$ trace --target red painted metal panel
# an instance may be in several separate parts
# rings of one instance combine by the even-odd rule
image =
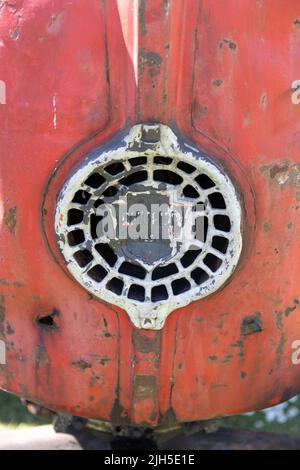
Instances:
[[[291,84],[300,77],[298,54],[300,46],[300,12],[297,0],[176,0],[124,1],[20,0],[13,3],[3,2],[0,8],[0,79],[6,84],[6,104],[0,104],[0,340],[6,343],[7,363],[0,366],[0,387],[52,408],[94,418],[153,426],[173,415],[180,421],[198,420],[270,406],[300,391],[299,365],[292,361],[293,343],[300,338],[298,278],[300,274],[298,230],[300,205],[299,174],[299,107],[292,102]],[[243,193],[247,222],[245,228],[243,258],[231,281],[220,291],[171,314],[161,332],[139,330],[133,327],[126,313],[91,296],[69,276],[55,244],[53,225],[53,213],[58,192],[76,162],[122,129],[141,121],[158,121],[169,125],[228,168]],[[57,328],[50,329],[37,323],[37,318],[53,313]],[[248,330],[249,318],[260,323],[257,331]]]

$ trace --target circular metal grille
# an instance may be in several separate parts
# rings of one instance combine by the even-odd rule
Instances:
[[[59,246],[70,270],[77,280],[93,294],[125,309],[136,326],[147,328],[161,328],[168,313],[178,307],[206,296],[219,288],[233,272],[241,252],[240,218],[241,210],[235,190],[227,175],[196,150],[180,145],[172,131],[165,126],[157,126],[159,130],[157,142],[143,143],[141,126],[135,126],[130,138],[124,139],[118,149],[102,151],[90,156],[77,170],[65,185],[58,199],[56,215],[56,228]],[[129,240],[118,237],[108,238],[106,234],[99,234],[98,228],[103,218],[98,209],[110,205],[120,206],[124,199],[146,205],[159,204],[189,206],[193,230],[198,222],[202,228],[202,236],[174,243],[169,239],[154,240],[150,238]]]

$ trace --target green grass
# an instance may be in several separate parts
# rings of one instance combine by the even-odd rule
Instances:
[[[29,426],[45,424],[50,422],[40,417],[35,416],[28,412],[26,408],[18,397],[3,391],[0,391],[0,426],[17,427],[21,425],[25,425]]]

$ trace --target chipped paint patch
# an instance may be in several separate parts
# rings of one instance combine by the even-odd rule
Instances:
[[[59,31],[61,27],[64,14],[64,12],[58,12],[60,13],[56,13],[52,14],[49,22],[47,26],[47,30],[49,34],[57,34]]]
[[[300,188],[300,163],[291,163],[284,161],[279,163],[271,165],[261,167],[261,172],[269,178],[271,182],[275,182],[279,187],[284,188],[287,186],[294,188]]]
[[[87,369],[89,369],[93,366],[91,364],[86,361],[82,359],[81,359],[77,361],[73,361],[71,364],[72,366],[81,370],[84,371]]]
[[[17,222],[17,210],[16,206],[11,208],[10,208],[6,211],[5,212],[3,218],[4,224],[5,224],[12,235],[15,235],[15,230]]]
[[[231,40],[224,38],[220,44],[220,48],[224,47],[222,46],[224,45],[228,46],[229,49],[233,51],[235,51],[237,48],[237,44]]]
[[[147,69],[148,69],[149,74],[152,78],[159,75],[162,62],[162,58],[158,53],[151,51],[147,51],[143,49],[141,49],[139,57],[140,71],[141,75],[143,75],[146,68]]]
[[[241,324],[241,334],[244,336],[250,335],[254,333],[257,333],[262,331],[262,322],[261,313],[257,312],[255,315],[247,316],[244,318]]]

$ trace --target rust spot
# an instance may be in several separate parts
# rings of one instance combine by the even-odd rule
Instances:
[[[210,355],[212,356],[208,356],[208,360],[210,361],[215,362],[218,360],[218,357],[214,355]]]
[[[274,313],[276,313],[276,325],[278,329],[282,329],[283,327],[283,313],[282,311],[278,311]]]
[[[283,166],[278,165],[274,165],[274,166],[270,168],[270,177],[273,179],[278,175],[285,173],[288,171],[288,164],[284,164]]]
[[[21,288],[25,287],[25,284],[21,282],[17,281],[16,281],[12,283],[14,284],[13,285],[17,288]]]
[[[113,406],[112,410],[110,414],[110,421],[114,423],[116,425],[125,425],[129,424],[128,412],[120,403],[118,399],[116,399]]]
[[[236,50],[237,48],[236,42],[235,44],[233,41],[227,39],[223,39],[223,43],[227,45],[231,50]],[[221,44],[220,47],[222,47]]]
[[[196,322],[200,324],[204,322],[204,321],[203,317],[197,317],[195,320]]]
[[[216,80],[214,80],[213,83],[214,86],[219,87],[222,85],[223,81],[224,80],[218,79]]]
[[[229,363],[231,360],[233,356],[231,355],[233,354],[226,354],[224,358],[225,359],[222,359],[221,363],[224,364]]]
[[[266,110],[266,109],[268,105],[268,98],[266,93],[262,94],[262,95],[260,99],[260,105],[261,109]]]
[[[14,235],[15,233],[15,229],[17,221],[17,210],[16,206],[12,208],[9,208],[4,214],[3,220],[5,225],[6,225],[11,234]]]
[[[104,366],[108,363],[111,362],[111,358],[107,357],[109,356],[105,356],[101,358],[99,362],[100,362],[100,364]]]
[[[212,389],[225,388],[229,386],[226,384],[218,384],[214,383],[216,384],[212,384]]]
[[[154,352],[159,353],[160,347],[160,335],[155,335],[154,337],[150,337],[144,336],[141,332],[135,331],[134,330],[133,336],[133,340],[135,348],[138,351],[147,354]]]
[[[263,229],[265,232],[270,232],[271,230],[271,229],[270,225],[266,222],[265,224],[264,222]]]
[[[71,365],[76,368],[81,369],[83,371],[92,367],[91,364],[82,359],[80,359],[80,360],[72,362]]]
[[[0,280],[0,285],[7,286],[9,286],[9,282],[6,280],[2,278]]]
[[[284,346],[286,342],[286,338],[284,334],[281,334],[280,340],[276,350],[276,360],[277,366],[279,366],[283,352]]]
[[[245,356],[244,349],[244,340],[239,340],[234,343],[230,345],[232,346],[230,347],[234,348],[238,348],[239,350],[238,355],[239,357],[243,357]]]
[[[289,186],[293,188],[300,188],[300,164],[296,163],[292,164],[286,161],[284,161],[273,165],[265,166],[261,167],[261,172],[269,177],[271,181],[275,181],[282,189],[286,186]],[[296,196],[297,199],[297,193]]]
[[[144,36],[147,34],[146,21],[145,17],[146,7],[146,1],[144,0],[139,0],[139,25],[141,34]]]
[[[49,359],[47,353],[43,344],[41,344],[37,346],[35,350],[35,360],[37,364],[43,363],[45,364],[49,364]]]
[[[241,371],[240,374],[241,379],[244,379],[247,375],[247,373],[243,371]]]
[[[135,401],[136,402],[142,401],[146,399],[153,398],[155,401],[157,397],[157,377],[154,375],[137,374],[134,379],[134,383]]]
[[[241,334],[244,336],[250,335],[254,333],[257,333],[262,331],[262,326],[261,313],[257,312],[255,315],[249,316],[244,317],[243,322],[242,320],[240,331],[241,329]]]
[[[293,25],[298,28],[299,26],[300,28],[300,19],[298,18],[294,20]]]
[[[194,119],[198,120],[202,120],[206,118],[208,111],[208,107],[202,105],[196,101],[194,101],[193,106],[192,114],[193,114]]]
[[[285,309],[285,313],[284,311],[286,317],[288,317],[299,305],[299,300],[297,299],[294,300],[294,304],[293,306],[289,306]]]
[[[161,55],[157,53],[152,51],[146,51],[145,49],[141,49],[139,56],[140,70],[140,74],[143,75],[145,70],[145,67],[147,67],[150,77],[154,77],[160,74],[160,70],[162,61]]]
[[[12,327],[9,322],[7,322],[6,327],[6,331],[7,335],[13,335],[15,332],[13,328]]]

